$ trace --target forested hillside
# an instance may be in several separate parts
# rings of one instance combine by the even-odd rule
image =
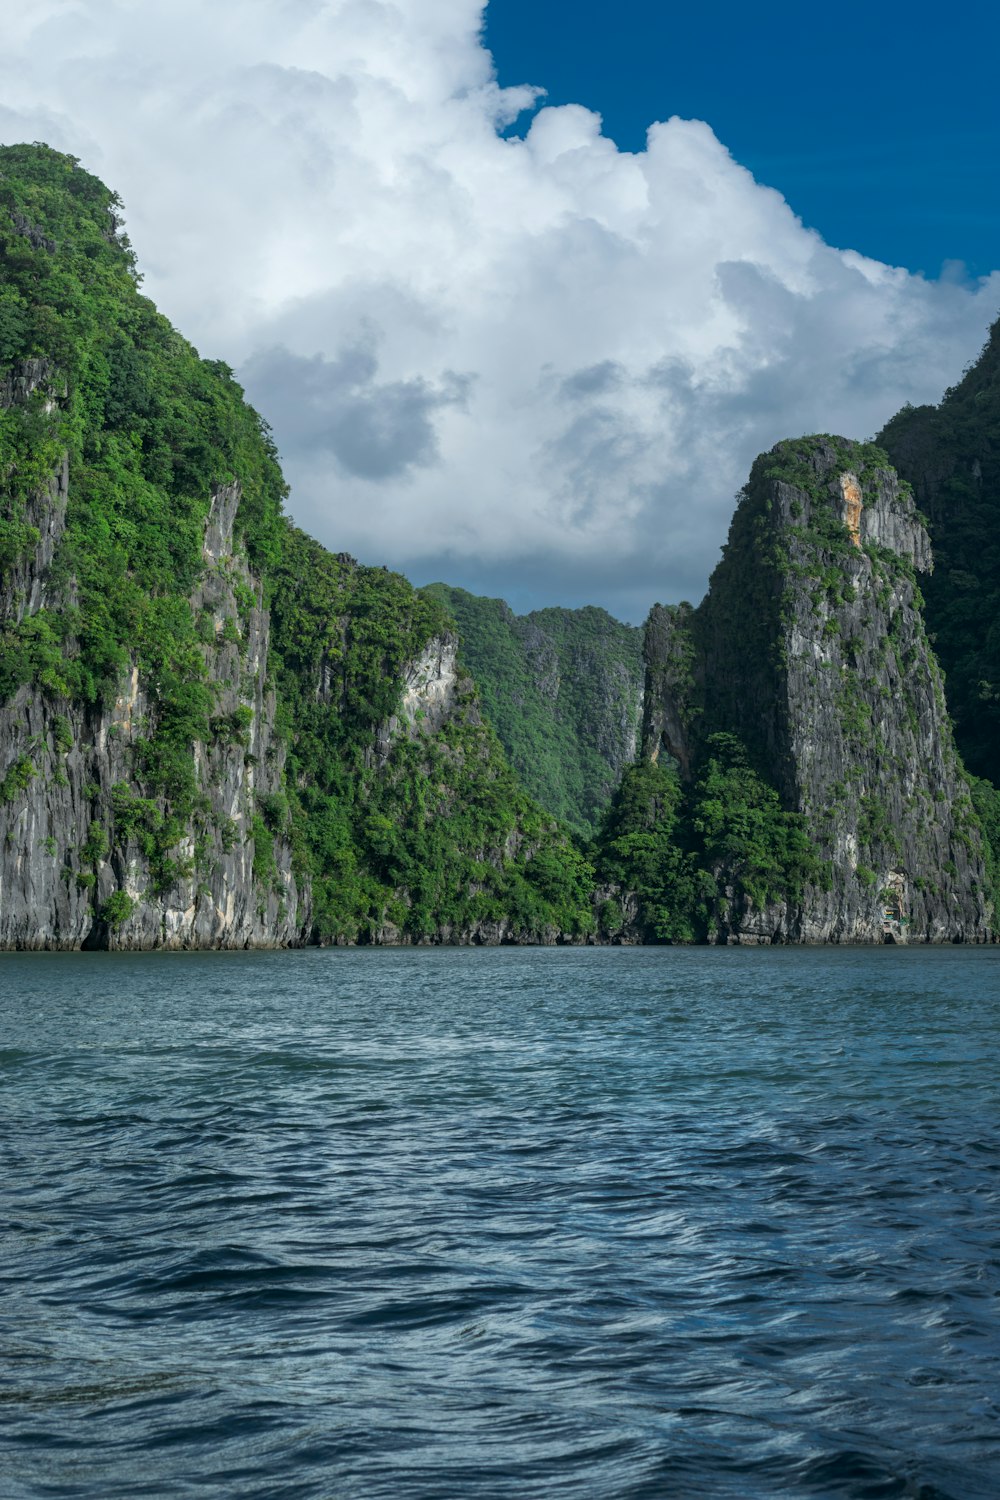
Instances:
[[[490,730],[481,723],[474,687],[457,672],[445,613],[398,576],[335,558],[291,528],[281,511],[285,488],[270,435],[224,364],[203,361],[142,294],[115,195],[69,157],[36,145],[0,149],[0,781],[0,838],[4,863],[0,942],[15,946],[237,945],[316,940],[534,940],[591,928],[589,870],[556,825],[521,793]]]
[[[619,622],[599,607],[568,609],[551,607],[517,617],[503,600],[480,597],[444,584],[433,584],[423,591],[446,605],[459,632],[462,658],[480,688],[484,709],[523,785],[541,805],[586,837],[595,831],[626,766],[636,758],[643,691],[642,629]]]
[[[704,604],[653,609],[644,634],[595,608],[515,615],[503,604],[439,584],[418,592],[400,575],[332,553],[291,525],[273,437],[224,364],[203,360],[143,295],[115,196],[72,158],[39,145],[0,148],[0,947],[248,947],[320,942],[610,942],[983,941],[993,921],[997,836],[1000,807],[987,782],[970,790],[953,745],[940,674],[923,627],[918,575],[931,558],[920,516],[879,450],[821,437],[781,445],[756,463]],[[960,729],[975,766],[992,769],[997,688],[993,511],[997,492],[995,338],[986,358],[937,413],[902,414],[893,430],[925,491],[942,540],[934,618],[956,682]]]
[[[893,418],[879,438],[900,474],[912,484],[918,504],[928,516],[936,569],[924,585],[928,626],[947,679],[949,708],[954,716],[959,747],[971,771],[1000,785],[1000,321],[994,324],[980,358],[937,407],[906,407]]]
[[[439,603],[414,590],[402,576],[333,555],[300,531],[288,527],[273,578],[273,629],[277,651],[278,725],[289,748],[287,785],[296,867],[309,873],[319,937],[419,938],[496,940],[517,936],[523,940],[591,932],[591,868],[563,831],[525,794],[481,713],[475,684],[459,667],[450,619]]]

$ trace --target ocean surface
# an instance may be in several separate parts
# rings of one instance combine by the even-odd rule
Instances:
[[[1000,951],[886,950],[376,950],[224,955],[0,955],[0,1496],[23,1497],[195,1496],[261,1500],[488,1500],[812,1496],[875,1500],[995,1500],[1000,1494]]]

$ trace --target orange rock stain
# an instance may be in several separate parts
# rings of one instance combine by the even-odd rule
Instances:
[[[862,491],[855,476],[849,473],[845,473],[840,476],[840,485],[845,508],[845,523],[855,546],[860,547],[860,523],[862,508]]]

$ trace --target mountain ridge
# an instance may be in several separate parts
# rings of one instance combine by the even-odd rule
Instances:
[[[230,947],[328,943],[986,941],[999,865],[982,826],[1000,835],[996,795],[986,782],[969,785],[953,746],[940,675],[923,626],[916,574],[930,566],[929,542],[910,495],[877,449],[823,436],[782,444],[756,462],[704,603],[654,608],[643,634],[598,610],[543,610],[526,617],[443,584],[416,591],[402,576],[329,551],[290,523],[273,437],[223,363],[203,360],[142,295],[115,196],[71,157],[38,146],[0,148],[0,947]]]

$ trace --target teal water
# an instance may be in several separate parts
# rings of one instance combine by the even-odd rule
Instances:
[[[987,950],[552,950],[322,951],[272,955],[0,955],[0,1496],[19,1497],[391,1497],[395,1500],[769,1496],[996,1500],[1000,1485],[1000,953]]]

